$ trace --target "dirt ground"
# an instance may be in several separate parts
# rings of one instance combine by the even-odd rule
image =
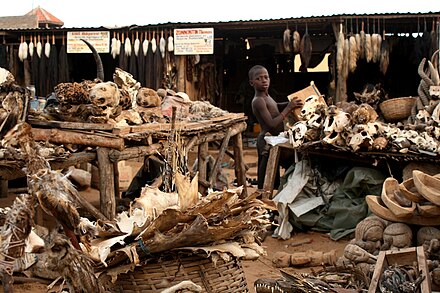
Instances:
[[[310,250],[327,252],[331,250],[335,250],[338,257],[342,256],[343,251],[349,240],[332,241],[327,234],[312,232],[304,232],[294,231],[291,238],[287,240],[274,239],[271,235],[267,235],[262,243],[268,255],[262,256],[257,260],[253,261],[246,260],[242,262],[243,268],[250,292],[255,292],[253,288],[254,281],[260,278],[278,279],[281,276],[278,268],[272,266],[272,258],[275,253],[281,251],[289,253],[302,252]],[[252,179],[257,179],[257,173],[256,168],[257,158],[256,149],[248,147],[244,149],[244,161],[250,167],[247,172],[247,178]],[[15,291],[19,293],[30,292],[42,293],[47,291],[46,285],[39,283],[29,283],[16,283],[14,287]],[[91,202],[96,205],[99,205],[99,193],[97,189],[90,188],[80,192]],[[229,158],[225,158],[224,167],[225,174],[231,184],[235,178],[232,166],[233,162]],[[284,269],[288,272],[297,272],[306,273],[311,272],[311,267],[295,268],[291,268]],[[15,196],[11,194],[5,199],[0,199],[0,207],[9,206]],[[255,191],[256,186],[249,186],[249,192]],[[306,242],[308,243],[296,245],[301,242]]]

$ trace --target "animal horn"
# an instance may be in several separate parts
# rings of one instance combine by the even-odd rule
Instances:
[[[91,50],[96,62],[97,66],[97,78],[101,80],[102,81],[104,81],[104,71],[102,61],[99,54],[93,46],[93,45],[84,39],[81,39],[89,48]]]

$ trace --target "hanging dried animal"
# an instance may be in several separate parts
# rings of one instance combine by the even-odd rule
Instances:
[[[355,36],[353,36],[353,35],[349,37],[349,70],[352,74],[354,72],[357,66],[357,62],[358,56],[357,46]]]
[[[364,29],[364,22],[362,21],[361,29],[360,34],[360,58],[362,58],[362,59],[366,58],[366,35]]]
[[[166,45],[166,41],[163,35],[163,31],[161,31],[161,36],[159,42],[159,48],[161,55],[162,59],[163,58],[165,57]]]
[[[42,50],[42,44],[40,40],[40,36],[38,36],[38,41],[36,47],[37,54],[39,58],[41,58]]]
[[[385,34],[383,40],[381,43],[380,63],[380,71],[385,75],[387,71],[389,64],[389,47],[388,40],[385,39]]]
[[[171,32],[170,35],[169,34],[167,45],[168,45],[167,47],[169,52],[173,52],[174,50],[174,40]]]
[[[293,33],[293,53],[296,54],[300,52],[300,44],[301,38],[299,33],[296,29]]]
[[[365,56],[366,60],[368,63],[372,61],[373,57],[373,51],[372,38],[370,34],[366,34],[365,41]]]
[[[312,54],[312,43],[310,35],[308,33],[308,29],[306,24],[306,31],[301,40],[300,45],[300,54],[301,62],[300,71],[303,72],[307,72],[307,69],[309,65]]]
[[[32,37],[30,37],[29,46],[28,44],[29,53],[30,57],[33,57],[34,50],[35,46],[33,40],[32,42]]]
[[[127,33],[126,39],[125,37],[124,48],[124,52],[126,56],[131,56],[132,50],[131,41]]]
[[[138,37],[138,32],[136,32],[136,38],[134,42],[134,46],[133,44],[135,56],[138,56],[139,52],[140,44],[139,35]]]
[[[111,40],[111,54],[113,58],[114,59],[115,59],[118,53],[117,48],[118,50],[117,45],[117,41],[116,36],[115,34],[117,33],[114,33],[113,38]]]
[[[284,52],[286,53],[291,52],[291,31],[287,26],[285,30],[284,29],[283,38],[283,44]]]
[[[152,36],[151,42],[152,52],[155,53],[156,53],[157,47],[157,41],[155,37],[155,35],[153,32],[153,38]]]
[[[50,57],[50,53],[51,47],[49,40],[49,36],[47,36],[47,38],[44,48],[44,52],[46,57],[48,58]]]
[[[337,56],[336,58],[337,72],[339,76],[342,75],[342,71],[344,60],[344,46],[345,44],[343,31],[342,27],[342,23],[340,26],[340,30],[338,35],[337,48]]]
[[[142,44],[143,48],[143,52],[144,56],[147,56],[149,45],[149,41],[147,37],[146,33],[144,33],[144,39]]]

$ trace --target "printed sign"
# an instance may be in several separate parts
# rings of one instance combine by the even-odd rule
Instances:
[[[95,48],[98,53],[110,53],[110,31],[73,31],[67,33],[67,53],[90,53],[91,51],[87,46],[81,39],[84,39],[90,43]]]
[[[214,54],[214,28],[190,28],[188,29],[174,29],[174,55],[186,55],[209,54]]]

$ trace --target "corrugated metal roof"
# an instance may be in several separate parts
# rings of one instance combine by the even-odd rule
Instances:
[[[23,29],[38,28],[38,21],[36,15],[27,15],[23,16],[12,16],[0,17],[0,29]]]

